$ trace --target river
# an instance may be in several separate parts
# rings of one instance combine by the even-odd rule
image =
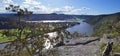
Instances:
[[[92,35],[93,31],[93,26],[85,22],[80,22],[80,24],[78,25],[76,25],[72,27],[65,29],[68,31],[72,33],[77,32],[81,34],[85,34],[89,36]]]

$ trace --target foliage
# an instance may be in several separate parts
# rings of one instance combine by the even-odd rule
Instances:
[[[33,55],[33,54],[37,53],[36,50],[38,50],[38,52],[41,52],[41,51],[44,47],[44,37],[43,39],[44,36],[41,37],[39,36],[40,34],[36,28],[29,28],[33,26],[33,25],[28,25],[29,24],[26,25],[26,22],[22,21],[24,20],[20,20],[25,16],[27,17],[28,16],[33,13],[29,11],[25,8],[23,9],[22,10],[19,6],[9,5],[9,7],[5,7],[7,8],[5,9],[13,12],[16,12],[18,16],[19,17],[17,21],[19,22],[16,23],[16,27],[18,24],[18,28],[16,29],[11,29],[1,30],[1,36],[3,36],[3,39],[1,40],[5,41],[9,41],[6,39],[9,38],[13,40],[8,40],[13,42],[9,43],[11,44],[6,45],[4,49],[2,49],[4,50],[0,52],[0,55],[4,56],[5,55],[14,56],[18,55],[16,56],[23,56],[21,55],[23,50],[23,53],[25,51],[26,52],[27,51],[29,55]],[[30,26],[28,28],[27,25]],[[2,40],[4,39],[5,37],[5,40]],[[30,38],[30,40],[27,39]],[[42,53],[38,54],[41,55],[41,54]],[[15,37],[17,38],[12,38]]]
[[[15,22],[17,23],[12,23],[16,26],[18,27],[14,29],[5,29],[0,30],[0,41],[1,41],[0,43],[6,42],[10,41],[10,44],[7,44],[2,51],[1,49],[0,51],[0,55],[5,56],[24,56],[22,55],[29,56],[33,56],[35,55],[42,56],[42,50],[43,50],[45,46],[44,45],[46,39],[45,38],[49,39],[52,44],[54,41],[54,39],[51,39],[47,37],[49,36],[44,33],[46,33],[54,31],[58,31],[58,35],[56,39],[56,40],[61,39],[62,42],[64,40],[64,36],[62,35],[62,31],[64,35],[65,33],[67,37],[68,33],[63,30],[64,29],[71,26],[75,25],[77,23],[72,23],[66,22],[68,23],[62,23],[62,25],[59,24],[61,23],[53,23],[53,25],[52,27],[50,23],[44,24],[46,23],[28,23],[22,19],[25,18],[23,17],[27,18],[31,15],[29,14],[32,14],[32,12],[27,10],[26,8],[22,9],[19,7],[21,6],[9,5],[9,7],[6,7],[6,10],[17,13],[18,17],[18,18]],[[7,23],[5,22],[1,23],[4,25]],[[56,27],[53,27],[54,26]]]
[[[112,54],[119,53],[120,53],[120,46],[119,48],[120,44],[114,44],[113,47]]]
[[[119,36],[120,31],[119,33],[120,28],[119,24],[120,26],[120,16],[119,18],[120,14],[111,14],[113,15],[106,16],[101,18],[101,20],[99,20],[95,23],[94,27],[94,31],[95,31],[93,34],[93,36],[98,36],[102,37],[104,33],[105,34],[110,34],[111,37]]]
[[[104,43],[100,45],[100,52],[101,50],[100,55],[102,56],[102,55],[107,44],[105,43]]]
[[[19,33],[18,29],[3,29],[5,30],[0,30],[0,43],[6,42],[13,41],[16,39],[17,39],[18,35],[19,37]],[[21,38],[22,39],[26,38],[26,35],[30,33],[30,30],[26,29],[24,29],[22,33]]]

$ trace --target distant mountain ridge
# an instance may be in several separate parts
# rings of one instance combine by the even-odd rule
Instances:
[[[120,23],[119,24],[120,20],[120,12],[111,14],[95,15],[73,15],[59,14],[53,14],[55,13],[51,14],[34,14],[30,15],[29,19],[25,18],[23,19],[27,21],[32,21],[47,20],[67,20],[75,18],[86,19],[85,22],[86,22],[94,26],[96,32],[97,30],[98,34],[101,30],[102,31],[104,30],[102,29],[103,27],[105,31],[106,30],[110,27],[112,27],[113,23],[115,24],[113,25],[119,25]],[[10,18],[17,19],[17,15],[15,14],[0,14],[0,21],[1,23],[4,18],[4,21],[10,21],[6,19]],[[120,28],[118,26],[113,26],[116,27]],[[106,26],[111,25],[108,27]],[[119,30],[117,28],[115,29]],[[109,29],[111,30],[113,29]],[[101,32],[103,33],[105,32]],[[105,27],[107,28],[104,28]]]
[[[72,15],[58,14],[33,14],[31,15],[30,15],[29,19],[24,18],[24,20],[36,21],[43,20],[63,20],[75,18],[86,19],[87,19],[93,15]],[[0,20],[1,18],[1,17],[10,18],[17,18],[17,15],[15,14],[0,14]]]

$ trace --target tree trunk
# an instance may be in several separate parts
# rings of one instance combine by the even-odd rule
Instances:
[[[113,42],[108,42],[108,43],[103,53],[103,56],[110,56],[110,52],[112,51]]]

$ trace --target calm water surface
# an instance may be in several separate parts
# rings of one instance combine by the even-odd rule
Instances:
[[[83,34],[89,35],[90,36],[93,32],[93,26],[85,22],[80,22],[80,24],[78,25],[73,26],[73,27],[65,29],[72,33],[77,32]]]

